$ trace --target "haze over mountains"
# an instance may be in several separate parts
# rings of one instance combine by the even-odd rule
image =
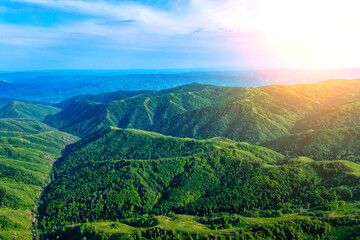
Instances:
[[[166,236],[171,239],[213,239],[217,238],[240,239],[357,239],[360,222],[359,206],[360,196],[360,128],[359,124],[360,80],[329,80],[310,84],[288,85],[269,85],[257,87],[233,87],[194,83],[159,90],[117,91],[73,96],[52,106],[13,100],[0,109],[0,225],[0,238],[14,239],[32,239],[32,210],[37,214],[34,227],[40,239],[162,239]]]
[[[254,70],[224,69],[219,68],[215,69],[145,70],[90,70],[44,71],[12,72],[0,72],[0,98],[11,98],[54,103],[59,102],[77,95],[90,94],[97,94],[105,92],[112,92],[116,90],[130,91],[149,90],[158,90],[165,89],[192,83],[212,84],[220,86],[229,86],[252,87],[273,84],[288,84],[311,83],[331,79],[352,79],[357,78],[360,74],[360,69],[350,69],[288,70],[283,69],[279,70]]]

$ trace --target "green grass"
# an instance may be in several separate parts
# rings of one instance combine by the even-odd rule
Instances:
[[[266,218],[262,217],[243,217],[243,218],[248,225],[256,225],[254,224],[263,225],[267,225],[281,222],[288,221],[292,221],[302,219],[308,219],[312,218],[310,216],[302,215],[294,213],[295,214],[285,214],[281,217],[270,217]]]

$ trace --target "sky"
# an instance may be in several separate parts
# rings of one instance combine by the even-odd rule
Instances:
[[[360,68],[360,13],[360,1],[356,0],[189,0],[132,0],[127,1],[117,0],[0,0],[0,71],[15,70],[72,69],[161,69],[184,68],[228,68],[251,69],[276,68]]]

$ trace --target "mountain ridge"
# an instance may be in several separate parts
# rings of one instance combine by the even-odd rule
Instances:
[[[1,109],[0,110],[0,118],[27,118],[42,121],[48,115],[54,114],[60,111],[60,109],[54,107],[37,104],[27,103],[16,101],[12,101],[5,106]]]
[[[59,113],[45,118],[46,123],[63,131],[83,137],[105,126],[114,126],[122,128],[133,128],[147,130],[180,137],[190,137],[200,139],[222,136],[236,140],[260,144],[286,135],[290,135],[297,122],[302,120],[314,113],[331,106],[331,96],[336,95],[335,100],[342,96],[339,101],[344,102],[343,96],[347,93],[352,93],[356,88],[360,88],[360,79],[354,80],[332,80],[311,84],[304,84],[291,86],[281,85],[271,85],[257,88],[227,87],[219,87],[211,85],[192,84],[159,91],[150,92],[116,101],[100,104],[88,102],[73,102],[70,107],[64,109]],[[349,98],[354,102],[354,95],[350,94]]]

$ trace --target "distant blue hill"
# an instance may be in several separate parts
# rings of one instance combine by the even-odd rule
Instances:
[[[286,84],[311,83],[323,80],[339,78],[342,79],[354,79],[360,77],[360,69],[315,70],[243,70],[215,68],[217,69],[180,69],[150,70],[64,70],[42,71],[10,72],[0,72],[0,98],[13,98],[31,101],[35,101],[56,103],[77,95],[92,94],[97,94],[105,92],[114,92],[119,90],[126,91],[151,90],[158,90],[165,89],[187,84],[194,83],[210,84],[220,86],[231,86],[254,87],[272,84]]]

